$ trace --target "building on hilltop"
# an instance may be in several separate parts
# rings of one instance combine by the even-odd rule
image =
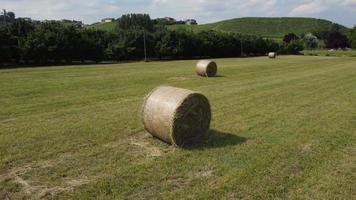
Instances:
[[[174,18],[170,17],[165,17],[164,20],[165,18],[166,22],[171,23],[175,23],[176,21]]]
[[[29,22],[32,22],[33,20],[31,18],[27,17],[21,17],[16,19],[25,21]]]
[[[101,23],[107,23],[112,22],[116,19],[112,18],[105,18],[101,20]]]
[[[175,19],[171,17],[163,17],[165,18],[160,18],[154,19],[154,23],[157,23],[167,25],[172,25],[177,23],[176,19]]]

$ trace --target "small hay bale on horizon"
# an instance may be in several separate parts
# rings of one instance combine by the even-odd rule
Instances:
[[[274,52],[269,52],[268,57],[271,58],[276,58],[277,54]]]
[[[214,61],[206,60],[201,60],[197,63],[196,68],[196,72],[199,76],[208,77],[212,77],[216,76],[217,72],[217,65]]]
[[[153,136],[175,146],[184,147],[184,146],[193,144],[207,134],[210,126],[211,114],[211,108],[208,99],[203,95],[197,92],[185,89],[167,86],[162,86],[153,90],[146,98],[143,104],[142,111],[142,120],[145,130],[149,132]]]

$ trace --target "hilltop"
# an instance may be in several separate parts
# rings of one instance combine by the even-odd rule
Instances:
[[[100,30],[110,31],[114,31],[115,30],[117,26],[117,22],[115,21],[111,22],[103,23],[97,23],[89,25],[86,27]]]
[[[186,25],[171,25],[166,27],[172,30],[177,30],[181,29],[195,31],[201,31],[212,30],[256,35],[268,38],[282,38],[284,35],[292,32],[298,35],[309,32],[318,31],[328,30],[334,23],[330,21],[322,19],[311,18],[293,17],[270,18],[264,17],[246,17],[244,18],[238,18],[211,23],[194,26]],[[95,28],[103,30],[114,30],[116,26],[116,22],[112,22],[108,23],[91,25],[89,27]],[[342,32],[347,33],[349,30],[346,26],[340,25]]]
[[[271,38],[280,38],[289,33],[294,33],[298,35],[309,32],[327,30],[333,25],[333,22],[327,20],[321,19],[310,18],[290,17],[274,18],[256,17],[249,17],[245,18],[239,18],[217,22],[215,23],[205,24],[197,26],[178,25],[174,25],[169,28],[172,29],[184,29],[196,31],[213,30],[231,32],[236,32],[246,34],[251,34]],[[341,24],[340,26],[342,32],[347,32],[349,29]]]

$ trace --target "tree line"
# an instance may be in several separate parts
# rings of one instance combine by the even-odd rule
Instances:
[[[206,57],[232,57],[246,55],[262,55],[270,51],[276,51],[280,48],[276,42],[255,36],[244,35],[232,33],[224,33],[212,31],[208,31],[196,33],[181,30],[175,31],[167,30],[164,26],[154,25],[148,15],[123,16],[118,22],[120,25],[120,29],[114,32],[110,32],[74,26],[55,21],[35,23],[24,20],[17,20],[13,22],[0,25],[0,63],[34,64],[65,63],[70,63],[74,61],[93,61],[97,62],[105,60],[138,60],[143,59],[145,47],[147,56],[152,59],[174,59]]]
[[[18,18],[10,23],[0,23],[0,64],[35,64],[43,65],[53,63],[70,63],[74,61],[85,62],[89,61],[98,62],[106,60],[112,61],[133,60],[142,60],[145,54],[151,59],[181,59],[215,57],[226,57],[253,56],[264,55],[271,51],[288,54],[295,54],[304,49],[303,41],[293,38],[287,42],[279,43],[275,41],[255,36],[213,31],[191,32],[184,30],[169,30],[163,25],[152,20],[149,15],[143,14],[130,14],[121,16],[117,21],[119,28],[113,32],[103,31],[56,21],[35,22]]]
[[[324,48],[331,49],[341,49],[352,48],[356,49],[356,26],[351,30],[349,35],[342,33],[340,25],[334,24],[327,30],[319,31],[315,31],[311,33],[302,34],[300,37],[293,33],[290,33],[284,36],[283,41],[284,43],[288,44],[292,42],[303,42],[305,48],[310,49],[317,49],[315,48],[324,49]]]

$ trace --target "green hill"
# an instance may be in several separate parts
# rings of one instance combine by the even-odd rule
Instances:
[[[282,38],[286,34],[290,33],[294,33],[298,35],[309,32],[327,30],[333,25],[333,22],[327,20],[321,19],[310,18],[292,17],[272,18],[260,17],[248,17],[244,18],[239,18],[227,20],[222,21],[208,24],[204,24],[195,26],[183,25],[171,25],[166,27],[172,30],[177,30],[184,29],[182,30],[201,31],[212,30],[229,32],[233,32],[247,34],[256,35],[269,38]],[[117,27],[117,22],[110,22],[110,23],[98,24],[94,24],[87,27],[97,28],[96,29],[112,31]],[[346,27],[340,24],[341,31],[346,33],[350,30]]]
[[[236,32],[246,34],[250,34],[257,35],[270,38],[282,38],[285,34],[292,33],[299,34],[321,30],[327,30],[332,26],[333,22],[327,20],[310,18],[294,18],[289,17],[277,18],[251,17],[245,18],[239,18],[212,23],[195,26],[181,25],[173,25],[168,27],[173,30],[180,29],[185,29],[195,31],[214,30],[230,32]],[[348,32],[348,28],[344,26],[340,25],[342,32]]]
[[[103,23],[98,23],[86,26],[89,28],[92,28],[100,30],[110,31],[114,31],[115,30],[117,26],[117,22],[115,21],[111,22]]]

